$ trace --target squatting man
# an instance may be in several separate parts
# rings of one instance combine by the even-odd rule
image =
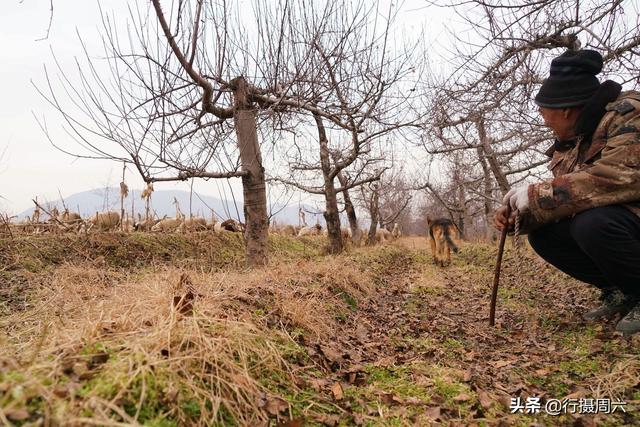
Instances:
[[[494,216],[495,228],[514,227],[516,215],[520,215],[521,233],[527,233],[531,246],[545,260],[567,274],[600,289],[602,305],[584,315],[587,320],[622,315],[615,329],[628,335],[640,331],[640,92],[632,91],[623,92],[620,84],[610,80],[601,83],[596,76],[602,71],[603,59],[598,52],[591,50],[565,51],[551,62],[550,72],[534,99],[547,127],[551,128],[557,140],[546,154],[551,158],[548,167],[555,178],[543,182],[511,188],[503,200],[503,205]],[[507,219],[507,205],[513,213]]]

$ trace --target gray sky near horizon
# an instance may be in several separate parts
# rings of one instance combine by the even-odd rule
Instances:
[[[107,186],[117,186],[121,179],[122,165],[111,161],[75,158],[54,148],[38,125],[34,114],[45,123],[54,141],[68,149],[73,148],[73,143],[62,127],[64,119],[55,111],[49,107],[33,86],[32,81],[41,88],[46,86],[44,64],[50,70],[55,69],[52,50],[64,68],[74,68],[74,56],[84,56],[76,31],[81,34],[89,52],[98,56],[103,53],[99,36],[100,14],[97,0],[74,1],[68,0],[55,0],[52,25],[48,39],[37,41],[46,34],[50,13],[48,0],[5,0],[0,18],[0,43],[1,47],[0,90],[2,97],[0,109],[0,212],[17,213],[32,206],[31,199],[37,196],[42,200],[54,200],[74,193]],[[428,22],[429,38],[435,40],[443,34],[445,22],[451,26],[451,14],[442,9],[425,8],[422,0],[410,0],[405,2],[399,21],[404,32],[419,31]],[[223,198],[220,187],[225,187],[228,199],[228,184],[199,181],[193,187],[198,193]],[[102,1],[103,9],[124,20],[128,19],[127,0]],[[131,188],[140,189],[145,185],[137,174],[127,171],[126,180]],[[189,183],[158,183],[155,188],[189,190]],[[232,184],[236,197],[242,197],[239,182]],[[308,200],[307,196],[297,195],[292,203]]]

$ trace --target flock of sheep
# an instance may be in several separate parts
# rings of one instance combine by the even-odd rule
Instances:
[[[187,218],[179,210],[174,218],[144,218],[138,213],[138,221],[133,221],[126,214],[123,221],[120,214],[114,211],[98,212],[91,217],[83,218],[77,213],[66,209],[61,213],[55,207],[48,211],[41,209],[39,204],[31,217],[27,217],[24,221],[6,224],[13,231],[37,234],[47,232],[53,233],[68,232],[84,233],[97,231],[102,232],[122,231],[127,232],[156,232],[169,233],[176,232],[180,233],[201,231],[228,232],[244,232],[244,225],[236,220],[230,219],[225,221],[207,220],[202,217],[193,217]],[[315,236],[326,235],[326,230],[319,224],[308,226],[302,217],[302,225],[298,226],[288,225],[279,226],[273,221],[269,228],[269,233],[292,237]],[[376,233],[376,239],[379,244],[401,236],[400,226],[396,223],[392,231],[382,228],[378,229]],[[359,244],[367,233],[364,229],[357,231],[355,238],[348,227],[341,230],[343,239]]]
[[[95,231],[105,232],[114,231],[120,231],[131,232],[135,231],[158,232],[180,232],[212,230],[218,232],[226,231],[237,232],[243,231],[243,225],[234,220],[229,220],[221,222],[213,221],[208,222],[205,218],[199,217],[186,218],[180,214],[173,218],[150,218],[144,219],[138,213],[138,220],[134,221],[126,215],[122,221],[120,213],[114,211],[98,212],[91,217],[83,218],[77,213],[65,209],[61,214],[56,207],[42,214],[41,207],[37,207],[31,217],[27,217],[24,221],[9,224],[11,230],[35,233],[52,232],[76,232],[81,233]],[[48,217],[43,220],[42,215]]]
[[[301,226],[285,225],[280,227],[273,223],[269,229],[270,233],[294,237],[326,235],[327,231],[322,228],[319,224],[312,226],[305,225]],[[376,230],[376,239],[377,243],[381,243],[401,237],[402,233],[399,224],[395,222],[393,229],[390,231],[384,228],[380,228]],[[361,244],[368,231],[364,229],[358,229],[355,238],[350,228],[342,228],[341,232],[343,240],[349,240],[356,244]]]

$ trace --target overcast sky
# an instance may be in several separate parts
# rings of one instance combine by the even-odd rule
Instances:
[[[5,153],[0,163],[0,210],[15,214],[32,206],[31,199],[36,196],[46,200],[56,200],[59,192],[64,196],[98,187],[117,186],[120,181],[122,166],[112,162],[74,158],[55,149],[47,139],[35,120],[34,115],[46,120],[47,127],[56,142],[69,147],[69,138],[62,129],[62,118],[48,107],[32,85],[32,81],[44,88],[45,82],[43,67],[45,63],[49,69],[54,69],[53,50],[63,67],[73,68],[74,57],[83,55],[75,31],[81,32],[89,51],[98,55],[103,51],[99,44],[98,28],[100,15],[97,0],[56,0],[51,29],[48,39],[37,41],[46,34],[49,18],[49,0],[4,0],[0,21],[0,95],[0,156]],[[436,18],[447,13],[443,10],[425,9],[423,0],[406,1],[400,20],[405,30],[410,30],[413,25],[418,32],[424,22],[429,22],[430,37],[436,38],[442,22]],[[103,8],[126,20],[127,12],[125,0],[111,0],[103,3]],[[204,181],[194,187],[202,194],[218,196],[219,185]],[[141,178],[131,172],[127,177],[128,186],[138,189],[144,187]],[[188,184],[162,183],[162,189],[180,188],[188,191]],[[138,0],[147,4],[149,0]],[[235,197],[241,197],[240,191]]]

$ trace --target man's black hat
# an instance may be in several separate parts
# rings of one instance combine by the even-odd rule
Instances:
[[[573,51],[569,50],[552,60],[549,76],[543,83],[535,99],[535,103],[539,106],[549,108],[566,108],[584,105],[600,87],[600,83],[596,76],[602,70],[603,59],[600,53],[592,50],[581,50]]]

